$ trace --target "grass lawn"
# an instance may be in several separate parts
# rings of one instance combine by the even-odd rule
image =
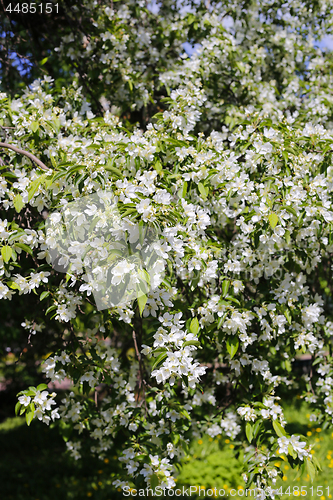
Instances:
[[[295,479],[298,473],[282,460],[275,461],[283,471],[283,479],[278,480],[274,487],[278,488],[282,487],[282,496],[278,495],[276,500],[285,500],[297,497],[307,499],[328,500],[332,498],[333,492],[333,429],[324,431],[316,425],[309,423],[309,415],[307,406],[300,403],[296,406],[285,406],[285,417],[289,423],[286,428],[289,433],[301,434],[307,436],[309,443],[313,444],[313,451],[321,466],[322,470],[311,484],[309,475],[305,473],[301,478]],[[223,488],[231,498],[230,489],[245,488],[241,475],[241,462],[236,460],[233,452],[234,446],[230,440],[224,438],[212,440],[211,438],[206,437],[192,443],[192,457],[186,461],[178,479],[177,484],[202,486],[206,488]],[[234,498],[241,498],[237,494]],[[300,489],[303,485],[302,495]]]

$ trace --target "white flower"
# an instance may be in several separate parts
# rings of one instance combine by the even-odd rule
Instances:
[[[18,400],[23,406],[28,406],[30,404],[31,398],[32,397],[25,395],[23,395],[19,397]]]
[[[321,308],[318,304],[311,304],[303,309],[302,312],[302,319],[305,325],[308,326],[312,325],[312,324],[317,322],[318,320],[322,309]]]
[[[49,394],[48,391],[41,391],[43,392],[37,391],[35,396],[33,400],[33,402],[42,406],[46,400]]]
[[[270,411],[265,409],[262,409],[260,413],[261,413],[261,414],[264,419],[268,419],[270,416]]]
[[[113,275],[112,281],[111,279],[112,284],[117,285],[122,282],[125,275],[129,273],[135,268],[135,264],[129,262],[125,260],[122,261],[112,268],[111,272]]]
[[[89,371],[80,377],[80,381],[81,383],[86,382],[88,382],[90,387],[94,387],[97,385],[98,381],[95,376],[95,374],[93,371]]]
[[[157,190],[157,191],[153,198],[155,202],[165,205],[169,205],[171,201],[171,195],[165,190]]]
[[[281,436],[283,437],[278,438],[278,445],[279,447],[278,452],[281,454],[288,454],[288,446],[290,442],[288,438],[285,436]]]
[[[57,407],[55,410],[54,408],[51,412],[51,419],[54,420],[60,418],[59,411],[59,410]]]
[[[309,451],[305,450],[306,442],[299,442],[300,436],[298,436],[292,435],[290,439],[290,443],[293,447],[301,461],[303,458],[309,455]]]
[[[255,410],[249,407],[241,407],[237,409],[237,413],[247,421],[255,421],[257,417]]]

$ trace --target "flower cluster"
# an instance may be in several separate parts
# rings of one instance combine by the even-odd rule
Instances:
[[[57,396],[55,392],[50,394],[47,390],[42,390],[47,388],[46,384],[41,384],[36,388],[31,387],[27,390],[19,393],[18,402],[16,406],[16,413],[21,415],[25,413],[27,423],[29,426],[33,418],[37,418],[48,425],[53,421],[60,418],[59,412],[59,408],[52,408],[57,402],[53,399]]]

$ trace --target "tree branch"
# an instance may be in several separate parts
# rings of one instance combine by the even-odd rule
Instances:
[[[39,166],[45,171],[49,171],[50,169],[41,161],[35,156],[33,154],[26,151],[20,149],[15,146],[5,143],[0,142],[0,147],[5,148],[11,149],[17,153],[27,156],[30,160],[34,162]]]

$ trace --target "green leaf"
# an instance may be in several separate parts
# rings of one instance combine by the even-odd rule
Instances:
[[[226,344],[227,350],[231,358],[232,359],[237,352],[239,345],[239,341],[238,337],[234,336],[229,336],[226,341]]]
[[[249,443],[251,443],[253,438],[253,428],[250,422],[247,422],[245,428],[246,436]]]
[[[34,133],[38,130],[39,126],[38,122],[35,121],[31,123],[31,129]]]
[[[297,213],[295,209],[290,206],[286,205],[282,205],[281,208],[284,209],[295,216],[296,217],[297,217]]]
[[[242,72],[240,73],[245,73],[246,69],[243,62],[239,61],[237,61],[236,64],[237,68]]]
[[[256,452],[256,450],[252,450],[254,451],[251,451],[248,453],[244,455],[243,462],[246,463],[248,462],[251,457],[253,457],[253,456]]]
[[[274,229],[276,226],[278,222],[278,217],[273,211],[271,214],[270,212],[268,219],[269,219],[269,223],[272,229]]]
[[[316,470],[313,464],[309,458],[307,458],[306,461],[306,467],[308,471],[308,475],[309,473],[311,483],[313,483],[313,481],[316,476]]]
[[[144,269],[138,269],[137,271],[138,275],[141,279],[141,283],[145,288],[147,283],[150,288],[150,276],[146,270]]]
[[[2,175],[4,177],[15,178],[15,180],[17,176],[11,172],[2,172],[1,176]]]
[[[138,302],[140,316],[142,316],[143,311],[147,302],[147,297],[144,293],[137,298],[137,302]]]
[[[285,233],[285,239],[287,243],[288,244],[289,244],[291,239],[290,235],[290,231],[288,230],[286,230]]]
[[[60,420],[59,425],[59,430],[62,437],[65,442],[67,442],[69,439],[72,433],[73,429],[73,424],[71,423],[67,423],[62,420]]]
[[[155,351],[151,354],[156,357],[160,354],[159,353],[163,352],[167,352],[167,348],[163,347],[159,347],[161,348],[157,348],[156,350],[153,350]]]
[[[197,317],[193,318],[190,324],[189,331],[194,334],[195,334],[196,336],[200,329],[199,321],[198,320]]]
[[[261,426],[261,422],[259,419],[258,422],[257,420],[253,426],[253,438],[257,438],[256,437],[258,434]]]
[[[328,144],[323,150],[323,153],[327,153],[328,151],[332,149],[332,144]],[[331,150],[330,152],[332,152]]]
[[[48,388],[47,384],[46,384],[42,383],[44,384],[39,384],[36,389],[38,390],[36,391],[43,391],[48,389]]]
[[[40,63],[41,67],[42,66],[47,62],[48,58],[49,57],[45,57],[45,59],[44,57]]]
[[[53,118],[53,120],[48,122],[48,124],[52,127],[54,131],[58,134],[61,126],[61,123],[59,119],[57,118]]]
[[[50,306],[46,311],[45,314],[46,315],[50,312],[58,308],[57,307],[56,305],[55,305]]]
[[[321,465],[320,464],[316,456],[312,455],[312,460],[315,467],[321,471],[322,471]]]
[[[15,413],[16,417],[18,415],[21,408],[21,403],[19,402],[17,402],[15,406]]]
[[[228,314],[228,311],[224,313],[223,316],[220,317],[217,324],[217,328],[220,329],[225,319]]]
[[[273,420],[273,427],[276,433],[279,437],[286,436],[287,434],[285,430],[277,420]]]
[[[52,154],[50,156],[50,160],[53,167],[55,170],[57,167],[57,165],[54,158]]]
[[[8,243],[13,241],[18,238],[24,234],[24,230],[20,228],[19,229],[14,231],[8,238]],[[13,224],[12,227],[13,229]]]
[[[200,181],[198,184],[198,189],[203,199],[206,200],[208,194],[208,190]]]
[[[225,280],[224,282],[223,280],[222,287],[222,297],[226,297],[227,294],[230,286],[230,282],[229,280]]]
[[[284,314],[289,324],[290,325],[292,321],[292,317],[289,309],[286,308],[284,311]]]
[[[38,177],[38,178],[34,180],[31,184],[30,190],[28,192],[28,201],[30,201],[33,197],[41,184],[45,179],[47,174],[43,174]]]
[[[195,340],[190,340],[192,341],[185,341],[182,345],[182,347],[184,347],[192,345],[200,347],[201,346],[200,342]]]
[[[235,303],[239,305],[241,305],[239,300],[234,297],[230,296],[229,296],[225,299],[228,301],[234,302]]]
[[[246,483],[246,484],[250,486],[252,483],[254,479],[255,475],[252,471],[249,475],[248,473],[248,479]]]
[[[288,447],[288,454],[292,456],[295,460],[297,458],[297,454],[295,450],[293,448],[291,444],[289,444]]]
[[[32,257],[33,253],[33,252],[31,248],[27,245],[23,243],[15,243],[15,247],[18,247],[30,254]]]
[[[167,352],[163,352],[165,353],[161,353],[156,359],[152,367],[152,371],[153,371],[159,366],[160,366],[167,357]]]
[[[30,403],[28,406],[25,414],[26,420],[27,425],[30,426],[30,424],[33,419],[35,411],[35,407],[33,403]]]
[[[156,490],[155,489],[159,484],[159,479],[156,473],[152,474],[152,475],[150,479],[150,482],[152,490]]]
[[[130,208],[128,209],[123,213],[121,214],[121,218],[123,218],[135,212],[136,214],[137,212],[136,208]]]
[[[303,460],[303,462],[300,466],[297,474],[294,480],[298,480],[298,478],[301,478],[303,476],[305,469],[306,464],[304,462]]]
[[[1,254],[4,262],[7,264],[12,256],[12,249],[10,246],[6,245],[1,248]]]
[[[20,194],[17,194],[14,198],[13,202],[14,206],[15,209],[17,213],[19,213],[25,205]]]
[[[300,227],[302,226],[304,217],[306,213],[304,210],[303,213],[302,211],[297,220],[297,222],[298,226]]]
[[[187,193],[187,186],[188,186],[186,181],[185,181],[180,189],[179,188],[178,194],[179,198],[185,198],[185,197]]]
[[[154,165],[155,170],[159,173],[162,171],[162,165],[160,161],[158,160],[157,160]]]
[[[40,296],[40,301],[44,300],[44,299],[50,295],[50,292],[48,291],[44,291]]]
[[[122,177],[122,175],[121,171],[117,168],[110,165],[105,165],[104,168],[105,170],[109,171],[119,177]]]
[[[185,418],[191,421],[192,420],[191,417],[188,412],[184,409],[182,409],[181,414],[181,415],[185,416]]]
[[[17,290],[21,290],[19,286],[16,282],[9,280],[11,281],[9,281],[6,283],[8,287],[14,290],[17,289]]]

